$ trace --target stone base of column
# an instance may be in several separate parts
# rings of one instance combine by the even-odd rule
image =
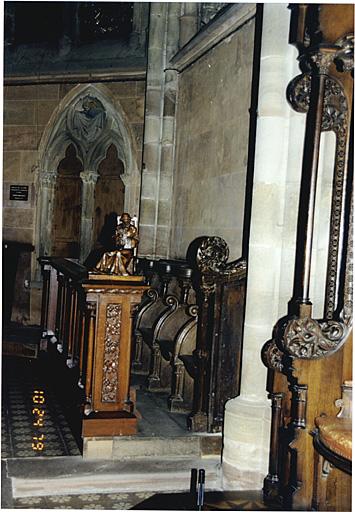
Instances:
[[[264,479],[268,471],[270,425],[271,419],[271,408],[268,400],[259,400],[255,397],[240,396],[227,402],[225,413],[223,460],[222,464],[223,480],[223,490],[262,490]]]

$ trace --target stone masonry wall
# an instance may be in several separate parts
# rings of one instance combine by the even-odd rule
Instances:
[[[63,98],[76,84],[68,84],[9,85],[4,87],[3,166],[3,240],[26,242],[34,244],[35,238],[36,206],[36,168],[39,156],[38,149],[41,138],[53,112]],[[118,82],[104,84],[119,101],[126,114],[137,140],[137,146],[141,151],[143,135],[145,83],[141,81]],[[31,281],[31,264],[29,255],[22,255],[20,258],[16,284],[16,292],[12,320],[27,323],[39,323],[41,291],[33,287],[29,289],[24,286],[25,279]],[[10,185],[27,185],[29,189],[28,201],[18,201],[10,200]],[[34,264],[35,253],[32,253],[32,269]]]
[[[254,19],[252,19],[181,73],[179,77],[176,128],[177,132],[176,163],[174,174],[174,207],[170,257],[184,258],[190,242],[198,236],[207,235],[215,235],[223,237],[230,247],[230,257],[234,259],[241,256],[248,146],[254,30]]]

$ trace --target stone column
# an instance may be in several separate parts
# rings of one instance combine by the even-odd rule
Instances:
[[[198,29],[198,4],[193,2],[184,2],[182,6],[183,10],[183,14],[180,16],[179,25],[180,32],[179,43],[180,48],[182,48],[196,33]]]
[[[40,224],[38,232],[39,233],[38,248],[38,256],[51,256],[51,248],[53,212],[55,197],[55,189],[57,177],[57,171],[45,171],[40,174]]]
[[[152,3],[151,6],[146,101],[145,132],[143,154],[143,167],[140,216],[140,238],[139,255],[158,257],[167,257],[169,249],[169,240],[172,200],[172,178],[176,81],[176,72],[169,70],[165,70],[172,55],[177,51],[179,34],[178,17],[180,10],[180,3]]]
[[[287,303],[292,291],[296,220],[303,137],[303,122],[302,115],[294,113],[286,102],[286,88],[289,82],[297,73],[297,52],[288,42],[290,12],[285,4],[264,4],[257,131],[249,249],[247,296],[244,332],[241,390],[240,396],[227,402],[225,414],[223,464],[224,489],[261,489],[268,469],[268,462],[271,404],[267,398],[266,385],[267,371],[261,360],[261,349],[266,340],[271,338],[273,326],[280,317],[287,312]],[[285,294],[289,298],[284,301]]]
[[[149,7],[149,3],[139,2],[135,2],[133,5],[133,11],[132,32],[129,39],[129,46],[133,49],[143,48],[145,44],[146,40],[146,35],[148,19]]]
[[[99,176],[98,173],[91,171],[85,171],[80,173],[80,177],[82,181],[82,203],[81,218],[80,241],[80,263],[85,260],[93,246],[94,241],[93,238],[93,224],[95,200],[95,188],[97,180]]]

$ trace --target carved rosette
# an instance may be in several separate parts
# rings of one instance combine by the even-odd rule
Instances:
[[[335,321],[318,321],[307,317],[294,319],[289,321],[286,327],[282,342],[284,348],[291,356],[302,359],[317,359],[331,354],[340,348],[342,344],[346,339],[347,331],[346,326],[342,323]]]
[[[116,402],[118,389],[118,368],[119,358],[120,342],[121,322],[122,308],[120,304],[108,304],[106,310],[106,325],[104,345],[103,370],[102,377],[102,402]]]

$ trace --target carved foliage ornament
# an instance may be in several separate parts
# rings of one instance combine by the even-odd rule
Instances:
[[[337,132],[344,129],[344,124],[347,123],[347,117],[348,107],[346,97],[340,83],[332,77],[327,77],[325,81],[325,90],[323,106],[322,131],[333,131]],[[292,108],[297,112],[304,113],[308,111],[310,100],[311,76],[308,72],[297,76],[290,82],[287,88],[287,98]]]
[[[262,361],[266,367],[272,369],[282,372],[284,367],[283,364],[283,355],[282,351],[278,348],[274,339],[271,339],[265,343],[262,349]]]
[[[347,337],[348,330],[344,324],[336,321],[318,321],[307,316],[306,318],[299,318],[291,320],[287,324],[282,342],[285,349],[292,356],[303,359],[317,359],[323,356],[329,355],[339,349]]]
[[[227,262],[229,255],[229,249],[227,243],[220,237],[206,237],[201,243],[198,248],[196,258],[197,266],[202,274],[218,274],[222,276],[235,275],[239,275],[244,278],[246,270],[246,260],[241,259],[228,263]],[[204,278],[206,281],[206,287],[208,279]]]
[[[219,237],[206,237],[202,242],[198,248],[197,253],[197,264],[201,272],[211,271],[214,272],[218,272],[226,263],[228,259],[229,255],[229,251],[226,241]]]
[[[118,389],[118,368],[119,360],[120,342],[121,320],[122,308],[120,304],[108,304],[106,311],[106,321],[104,347],[102,382],[102,402],[116,402]]]
[[[354,64],[354,34],[348,34],[348,35],[340,39],[336,42],[336,46],[340,48],[336,53],[335,62],[340,71],[344,72],[348,72],[353,70]]]

